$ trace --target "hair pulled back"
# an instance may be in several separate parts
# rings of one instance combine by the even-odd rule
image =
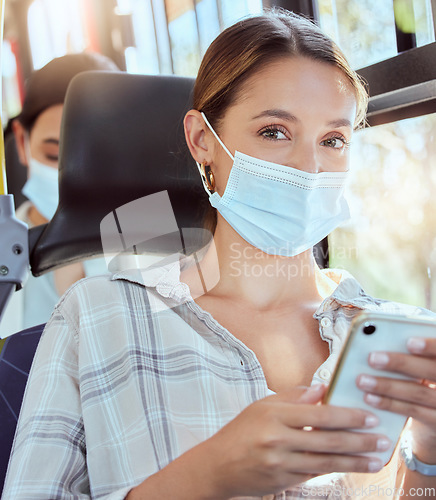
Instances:
[[[198,110],[204,112],[213,126],[219,129],[219,122],[227,109],[236,99],[243,83],[259,69],[279,58],[286,56],[301,56],[333,65],[342,71],[347,77],[355,92],[357,104],[355,128],[364,123],[368,98],[366,90],[360,78],[350,66],[340,48],[313,23],[304,17],[279,9],[274,9],[262,15],[245,19],[224,30],[210,45],[202,60],[194,89],[193,107]]]

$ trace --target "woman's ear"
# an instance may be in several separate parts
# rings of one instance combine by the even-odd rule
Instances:
[[[25,143],[26,131],[22,124],[15,118],[12,123],[12,129],[14,136],[15,141],[19,160],[23,165],[28,166],[28,161],[26,151]]]
[[[209,135],[207,132],[207,127],[199,111],[192,109],[186,113],[184,120],[184,128],[186,141],[192,156],[193,156],[194,160],[201,164],[202,163],[210,164],[212,157],[211,153],[213,149]]]

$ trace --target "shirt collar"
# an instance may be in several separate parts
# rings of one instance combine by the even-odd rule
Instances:
[[[325,277],[335,283],[336,287],[330,296],[326,297],[315,312],[314,317],[318,317],[327,311],[341,307],[351,307],[361,309],[378,309],[381,301],[366,294],[359,282],[347,271],[338,269],[325,269],[321,271]]]
[[[178,254],[166,258],[159,262],[159,265],[155,265],[142,269],[131,269],[119,271],[112,275],[111,280],[125,280],[146,287],[155,288],[158,294],[164,297],[185,300],[189,294],[189,287],[184,283],[180,282],[180,274],[185,256]],[[381,301],[367,295],[360,284],[351,274],[344,270],[334,269],[325,269],[321,271],[326,279],[330,280],[335,288],[332,294],[324,299],[314,314],[315,319],[330,310],[338,309],[340,307],[352,307],[360,309],[378,309]]]
[[[189,294],[189,287],[184,283],[180,282],[181,260],[186,257],[177,253],[173,255],[163,259],[156,264],[142,268],[136,268],[117,271],[111,276],[111,280],[125,280],[144,287],[155,288],[158,294],[166,298],[185,299]]]

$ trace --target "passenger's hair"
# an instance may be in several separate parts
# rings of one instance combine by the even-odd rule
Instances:
[[[101,54],[90,52],[82,52],[84,53],[69,54],[52,60],[43,67],[32,74],[26,86],[26,95],[21,112],[17,118],[26,130],[30,132],[36,120],[41,113],[51,106],[64,103],[67,89],[70,82],[77,74],[86,71],[120,71],[115,63],[107,57]]]
[[[224,30],[210,45],[203,58],[196,81],[194,90],[193,107],[198,110],[204,112],[211,124],[218,129],[220,120],[229,106],[236,101],[242,84],[259,69],[279,58],[290,56],[301,56],[330,64],[341,70],[350,82],[355,92],[357,103],[356,128],[364,123],[368,98],[365,87],[359,77],[350,66],[340,48],[312,22],[305,18],[281,9],[274,9],[262,15],[245,19]]]

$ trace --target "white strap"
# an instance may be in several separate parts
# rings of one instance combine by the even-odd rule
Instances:
[[[202,111],[201,114],[206,124],[213,134],[219,143],[232,160],[233,161],[234,161],[234,157],[230,152],[228,149],[221,140],[210,124],[205,115]]]

